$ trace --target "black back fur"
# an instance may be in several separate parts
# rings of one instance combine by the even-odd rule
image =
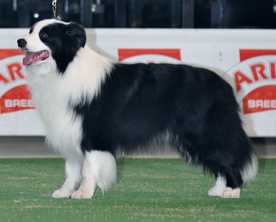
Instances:
[[[221,174],[226,176],[228,185],[232,187],[240,187],[242,183],[241,171],[249,160],[252,153],[252,148],[242,126],[239,116],[239,107],[235,99],[231,86],[216,74],[209,70],[183,65],[157,64],[117,64],[102,85],[99,95],[90,103],[80,103],[74,107],[75,112],[83,118],[83,131],[82,148],[83,152],[93,150],[109,151],[114,154],[119,147],[134,148],[145,144],[157,137],[167,132],[171,135],[171,142],[183,156],[187,154],[191,157],[193,161],[201,164],[216,175]]]

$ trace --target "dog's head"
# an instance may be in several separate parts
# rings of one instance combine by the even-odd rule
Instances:
[[[84,28],[80,25],[76,23],[67,23],[59,20],[53,19],[46,19],[48,20],[43,20],[33,25],[30,30],[28,35],[24,38],[17,40],[18,45],[26,54],[23,60],[23,64],[27,66],[35,66],[47,63],[54,64],[60,73],[64,73],[68,65],[74,58],[79,49],[85,46],[86,40],[86,34]]]

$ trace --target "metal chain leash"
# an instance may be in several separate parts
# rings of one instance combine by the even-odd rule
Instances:
[[[57,18],[57,0],[53,0],[52,3],[53,16],[56,18]]]

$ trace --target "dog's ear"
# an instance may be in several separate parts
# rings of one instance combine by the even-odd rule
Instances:
[[[86,35],[84,27],[77,23],[76,23],[73,22],[68,25],[67,25],[65,33],[66,35],[75,40],[77,40],[78,43],[80,47],[84,47],[86,43]]]

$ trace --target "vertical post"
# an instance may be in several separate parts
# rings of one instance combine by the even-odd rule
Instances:
[[[171,27],[174,28],[180,28],[182,23],[182,4],[183,0],[175,0],[171,1]]]
[[[34,9],[36,5],[29,6],[29,0],[27,4],[26,1],[20,1],[22,2],[18,2],[16,14],[17,14],[17,27],[29,27],[31,24],[32,19],[31,18],[31,14],[33,11],[33,7]]]
[[[143,3],[145,3],[141,0],[128,0],[128,17],[129,27],[141,27],[146,25],[143,22],[143,15],[142,17],[143,11]]]
[[[92,0],[80,0],[80,4],[81,14],[80,19],[82,24],[87,27],[92,27],[93,25],[93,15],[91,10],[92,4]]]
[[[17,0],[13,0],[13,11],[17,11],[18,8],[18,4]]]
[[[126,27],[127,25],[127,0],[115,0],[114,3],[115,4],[114,9],[114,22],[115,20],[114,26],[117,27]]]
[[[182,0],[182,27],[185,28],[193,28],[195,23],[195,0]]]

